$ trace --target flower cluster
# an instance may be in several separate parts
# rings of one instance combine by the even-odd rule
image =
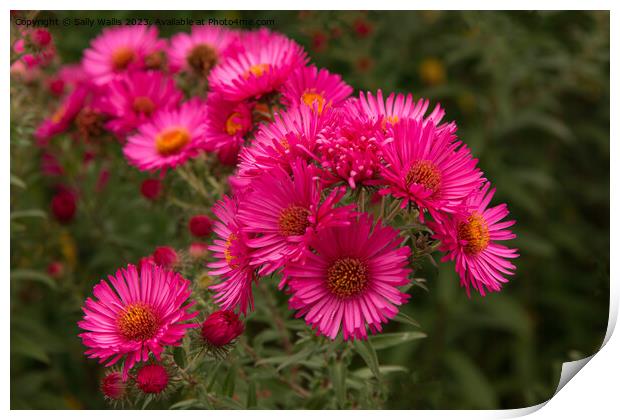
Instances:
[[[289,296],[289,307],[319,334],[331,338],[362,339],[381,330],[410,296],[402,291],[413,282],[411,274],[420,256],[439,250],[452,262],[468,295],[472,288],[481,294],[499,290],[516,268],[510,261],[519,255],[500,242],[514,238],[506,205],[489,206],[495,192],[466,144],[458,138],[456,122],[444,122],[445,110],[409,93],[360,92],[357,96],[341,76],[310,64],[304,49],[294,41],[270,30],[234,31],[211,27],[193,27],[190,33],[178,33],[169,40],[160,38],[154,26],[108,28],[89,45],[79,66],[64,66],[54,78],[64,85],[59,107],[37,128],[35,135],[43,147],[56,135],[69,131],[89,142],[106,136],[119,142],[128,163],[144,172],[159,172],[159,177],[146,180],[141,187],[143,196],[153,201],[162,197],[161,177],[199,158],[228,168],[227,193],[212,204],[213,216],[196,214],[186,223],[194,238],[215,237],[210,245],[195,242],[189,249],[190,256],[206,259],[209,274],[222,280],[210,287],[221,310],[208,317],[201,330],[202,340],[210,346],[226,346],[245,330],[238,316],[254,309],[253,286],[277,276],[279,289]],[[191,311],[190,284],[180,274],[183,257],[166,245],[141,261],[138,269],[131,265],[94,287],[95,298],[85,302],[81,336],[89,356],[111,365],[124,359],[123,373],[111,373],[102,384],[107,396],[123,395],[130,379],[145,393],[166,388],[169,371],[157,363],[166,347],[178,346],[197,314]],[[75,215],[75,196],[65,191],[54,198],[53,208],[58,220],[65,223]],[[49,171],[59,172],[49,157],[46,164]]]

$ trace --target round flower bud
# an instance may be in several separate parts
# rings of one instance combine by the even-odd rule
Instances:
[[[204,237],[208,236],[211,232],[212,226],[212,221],[208,216],[204,215],[194,215],[189,221],[189,229],[192,235],[196,237]]]
[[[166,369],[162,365],[154,364],[149,364],[141,367],[138,371],[135,379],[138,388],[143,392],[149,394],[158,394],[165,390],[169,381],[169,375]]]
[[[112,400],[119,400],[123,398],[126,394],[127,390],[127,384],[124,380],[123,382],[121,373],[117,372],[111,372],[102,378],[100,385],[100,389],[104,396]]]
[[[154,201],[154,200],[158,199],[161,194],[162,188],[162,183],[157,179],[147,179],[142,182],[140,190],[141,193],[146,199]]]
[[[51,203],[51,209],[54,216],[60,223],[68,223],[74,218],[77,208],[76,197],[74,193],[68,190],[62,189],[53,196]]]
[[[176,252],[172,247],[166,246],[161,246],[156,248],[153,254],[153,260],[155,264],[168,269],[172,268],[178,261],[178,256]]]
[[[199,259],[205,258],[208,254],[208,244],[200,242],[195,242],[191,244],[190,245],[189,250],[189,254],[192,258]]]
[[[244,330],[244,325],[237,315],[233,311],[227,310],[220,310],[213,313],[207,318],[203,324],[201,332],[202,338],[209,344],[216,347],[225,346],[241,335]]]

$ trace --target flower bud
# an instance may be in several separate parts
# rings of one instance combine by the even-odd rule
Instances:
[[[153,260],[155,264],[161,267],[168,269],[172,268],[179,260],[178,256],[176,252],[172,247],[166,246],[161,246],[156,248],[153,254]]]
[[[51,204],[51,209],[54,216],[60,223],[68,223],[74,218],[77,208],[76,197],[74,193],[66,189],[62,189],[56,193],[52,199]]]
[[[100,385],[100,389],[104,396],[112,400],[119,400],[126,396],[127,388],[127,384],[124,380],[123,382],[121,373],[117,372],[111,372],[102,378]]]
[[[169,381],[169,375],[164,366],[157,364],[148,364],[141,367],[138,371],[135,379],[138,388],[143,392],[149,394],[159,394],[165,390]]]
[[[161,194],[162,186],[161,182],[157,179],[147,179],[142,182],[140,190],[141,194],[147,199],[154,201],[154,200],[158,199]]]
[[[209,344],[216,347],[220,347],[229,344],[235,339],[243,333],[244,329],[244,325],[237,315],[233,311],[227,310],[219,310],[210,315],[203,324],[201,334],[203,339]]]
[[[211,219],[205,215],[194,215],[189,221],[189,229],[192,235],[196,237],[206,237],[211,233],[212,223]]]

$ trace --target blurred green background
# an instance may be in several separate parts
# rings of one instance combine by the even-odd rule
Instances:
[[[390,393],[385,408],[424,409],[516,408],[537,404],[550,398],[557,386],[562,362],[582,358],[598,350],[607,327],[609,291],[609,12],[450,12],[428,11],[368,12],[87,12],[42,12],[55,17],[230,17],[275,19],[274,28],[304,44],[314,63],[340,73],[356,89],[411,92],[447,109],[447,120],[457,120],[460,138],[470,145],[483,170],[498,190],[494,202],[507,202],[517,224],[518,272],[500,294],[467,298],[449,264],[421,268],[416,276],[427,278],[428,292],[416,287],[404,311],[419,321],[428,338],[378,352],[381,364],[407,366],[410,372],[388,375]],[[98,279],[126,262],[135,261],[163,243],[186,247],[190,240],[183,217],[164,205],[148,203],[138,195],[139,181],[145,177],[123,163],[119,151],[104,163],[110,174],[109,189],[82,195],[76,222],[65,228],[46,218],[24,216],[23,210],[48,209],[52,186],[40,175],[37,151],[30,136],[36,117],[27,124],[12,92],[11,171],[20,179],[11,185],[12,222],[11,245],[11,408],[104,408],[97,386],[100,370],[96,363],[85,359],[75,323],[80,317],[80,305]],[[101,27],[51,28],[60,54],[66,62],[76,61]],[[44,271],[51,260],[63,260],[69,273],[60,281],[52,280]],[[93,191],[101,162],[79,175],[83,191]],[[80,161],[64,162],[70,172],[79,173]],[[187,27],[160,27],[163,37]]]

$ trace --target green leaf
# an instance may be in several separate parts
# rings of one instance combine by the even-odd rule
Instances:
[[[15,175],[11,174],[10,177],[10,184],[13,186],[20,187],[18,188],[25,189],[26,187],[26,183],[18,177]]]
[[[190,409],[196,407],[200,407],[201,405],[200,401],[198,399],[192,398],[194,399],[189,399],[178,402],[174,404],[169,407],[171,409]]]
[[[382,375],[387,375],[387,374],[399,372],[405,373],[409,372],[407,368],[403,366],[391,365],[384,365],[379,368]],[[373,375],[372,371],[368,368],[361,368],[353,372],[353,375],[357,376],[363,379],[371,379]]]
[[[455,351],[451,351],[446,354],[446,362],[449,369],[456,377],[465,398],[469,400],[472,406],[479,409],[493,409],[498,407],[498,401],[493,387],[479,368],[469,358],[462,354]]]
[[[16,334],[11,337],[11,352],[25,356],[42,362],[47,364],[51,363],[48,356],[41,346],[39,342],[35,341],[28,337],[24,335],[20,334]]]
[[[417,321],[401,311],[392,320],[400,323],[407,324],[419,328],[421,327],[419,323]]]
[[[28,210],[24,210],[16,211],[12,212],[10,217],[12,221],[13,220],[22,218],[26,218],[30,217],[31,218],[36,217],[45,219],[47,218],[47,214],[43,211],[39,209],[30,209]]]
[[[377,379],[380,379],[381,377],[377,355],[375,349],[369,341],[354,340],[354,347],[357,353],[360,355],[372,372]]]
[[[232,366],[231,366],[225,379],[222,389],[223,394],[229,397],[232,397],[234,393],[235,389],[236,375],[236,369]]]
[[[57,285],[55,281],[48,275],[40,271],[28,269],[16,269],[11,271],[11,280],[28,280],[38,282],[46,285],[53,289],[56,289]]]
[[[384,333],[376,336],[370,337],[370,341],[372,344],[375,350],[380,350],[388,348],[426,337],[427,335],[422,332],[404,332],[400,333]]]
[[[256,392],[256,386],[254,381],[249,381],[248,386],[247,395],[246,408],[251,408],[255,407],[257,403]]]
[[[340,409],[345,408],[346,398],[346,369],[342,361],[343,360],[335,360],[332,365],[330,370],[331,376],[331,380],[334,387],[337,402]]]

